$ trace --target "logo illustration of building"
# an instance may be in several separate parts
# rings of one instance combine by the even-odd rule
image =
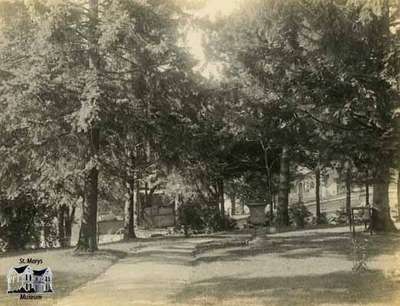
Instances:
[[[18,267],[12,267],[9,271],[7,277],[8,289],[8,293],[46,293],[53,292],[53,288],[52,284],[53,276],[50,268],[46,268],[41,270],[34,270],[28,265]]]

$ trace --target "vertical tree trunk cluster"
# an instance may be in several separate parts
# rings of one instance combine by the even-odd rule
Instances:
[[[286,146],[282,148],[280,168],[279,184],[279,188],[277,216],[277,221],[279,226],[288,226],[289,224],[288,204],[289,202],[289,186],[290,180],[289,176],[290,172],[289,150]]]

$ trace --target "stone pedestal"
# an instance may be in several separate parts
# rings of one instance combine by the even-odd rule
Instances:
[[[250,211],[250,216],[249,221],[254,227],[254,237],[258,237],[262,236],[266,234],[264,226],[266,221],[266,216],[265,211],[266,203],[260,202],[251,202],[253,203],[248,203],[247,202],[246,207],[247,205]]]
[[[257,226],[262,226],[264,225],[266,221],[266,217],[265,210],[266,204],[261,202],[254,202],[252,203],[248,203],[247,202],[246,207],[247,205],[250,211],[250,216],[249,220],[252,225]]]

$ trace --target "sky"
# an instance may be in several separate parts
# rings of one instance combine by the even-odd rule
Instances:
[[[207,63],[204,51],[202,45],[202,31],[196,28],[192,28],[187,32],[186,42],[189,49],[193,55],[199,62],[196,68],[198,70],[206,77],[217,77],[219,73],[218,71],[219,67],[219,63]],[[226,16],[230,14],[234,11],[238,4],[240,0],[209,0],[205,7],[192,13],[199,17],[207,17],[214,21],[217,16]]]

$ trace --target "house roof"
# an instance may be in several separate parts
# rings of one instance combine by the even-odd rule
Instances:
[[[45,269],[39,270],[33,270],[33,274],[39,276],[43,275],[48,269],[46,267]]]
[[[20,274],[23,273],[28,266],[29,265],[24,265],[26,266],[18,267],[19,268],[14,267],[14,270],[18,273]]]

